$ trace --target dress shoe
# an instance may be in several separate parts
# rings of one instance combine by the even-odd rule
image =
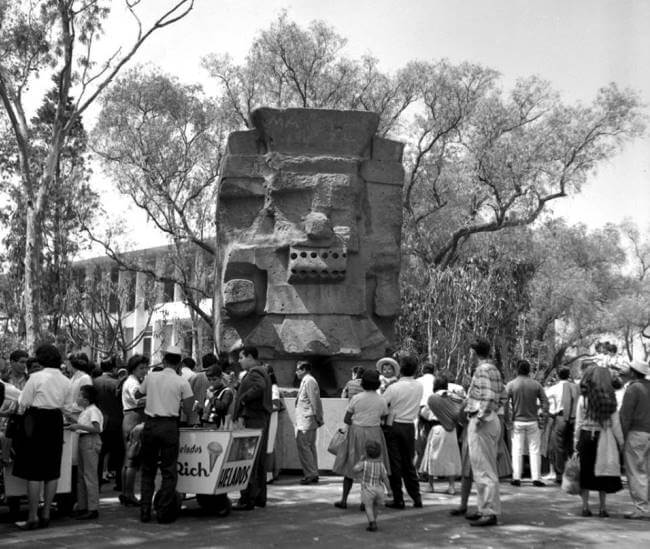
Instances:
[[[511,485],[516,487],[520,487],[521,485],[521,481],[517,479],[512,479],[510,482]]]
[[[543,481],[539,480],[535,480],[532,482],[533,486],[538,487],[545,487],[546,485]]]
[[[480,519],[483,515],[477,512],[473,513],[465,514],[465,518],[468,520],[473,521]]]
[[[232,507],[232,510],[239,511],[250,511],[254,509],[255,505],[254,503],[246,503],[240,502],[238,503]]]
[[[402,501],[397,501],[393,500],[385,503],[385,507],[403,510],[405,507],[405,503]]]
[[[319,478],[317,477],[306,477],[302,479],[301,478],[300,483],[302,485],[316,484],[319,482]]]
[[[589,517],[593,516],[591,511],[588,509],[582,509],[581,514],[582,517]]]
[[[371,531],[372,532],[377,531],[377,525],[375,521],[371,521],[366,529],[367,531]]]
[[[470,526],[480,527],[497,525],[498,524],[496,515],[485,515],[477,520],[470,522]]]
[[[340,509],[347,509],[347,505],[346,502],[340,501],[338,501],[334,503],[334,506]]]
[[[413,502],[413,507],[416,508],[421,508],[423,507],[423,503],[421,499],[418,499]]]
[[[77,509],[73,511],[72,512],[70,516],[74,518],[76,518],[84,515],[88,513],[89,512],[88,509]]]
[[[467,508],[463,507],[458,507],[460,508],[453,509],[448,513],[452,516],[458,516],[465,515],[467,511]]]
[[[77,520],[91,520],[98,519],[99,515],[98,510],[91,510],[93,511],[88,511],[84,514],[77,516]]]
[[[144,523],[147,523],[151,521],[152,513],[151,506],[148,506],[142,505],[140,509],[140,521]]]
[[[601,509],[599,512],[598,516],[602,518],[609,518],[610,516],[606,509]]]
[[[266,507],[266,501],[255,501],[254,505],[255,507],[264,508]]]

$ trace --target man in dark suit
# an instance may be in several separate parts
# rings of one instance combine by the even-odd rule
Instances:
[[[121,396],[117,392],[118,381],[115,374],[119,366],[119,361],[117,357],[113,356],[99,363],[103,373],[92,381],[97,391],[97,399],[96,404],[104,416],[104,426],[101,434],[102,446],[98,463],[98,477],[100,485],[109,481],[103,479],[104,459],[108,456],[107,470],[115,473],[116,485],[115,490],[121,490],[121,472],[124,455],[124,449],[122,431],[122,424],[123,414]]]
[[[233,415],[234,422],[242,419],[245,428],[261,429],[262,433],[258,451],[252,468],[248,487],[241,492],[240,502],[232,509],[239,510],[252,510],[256,506],[265,508],[267,496],[266,483],[265,460],[270,416],[272,409],[271,382],[265,367],[258,362],[258,349],[251,346],[245,346],[240,350],[239,359],[241,368],[246,372],[242,379],[236,397]]]

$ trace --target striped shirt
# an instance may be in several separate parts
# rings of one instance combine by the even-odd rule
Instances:
[[[477,415],[478,418],[482,418],[488,415],[492,412],[497,412],[500,407],[505,404],[506,396],[505,389],[500,372],[491,362],[481,362],[477,367],[474,373],[468,393],[465,410],[470,415]]]
[[[355,470],[361,473],[360,479],[362,487],[365,486],[379,486],[382,484],[388,484],[388,476],[383,461],[380,459],[364,459],[355,466]]]

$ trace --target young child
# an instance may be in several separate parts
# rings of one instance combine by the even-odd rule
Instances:
[[[79,436],[78,449],[78,463],[77,492],[78,508],[76,514],[78,519],[97,519],[99,515],[98,510],[99,498],[98,461],[101,448],[101,441],[100,434],[103,429],[103,414],[95,404],[97,397],[97,389],[91,385],[85,385],[80,388],[77,403],[82,410],[76,423],[71,424],[67,428],[78,432]]]
[[[369,523],[367,531],[377,531],[376,519],[379,505],[382,505],[384,500],[384,492],[383,485],[390,491],[390,486],[387,472],[381,457],[381,446],[379,442],[371,440],[365,444],[366,457],[354,466],[353,470],[360,473],[361,485],[361,497]]]

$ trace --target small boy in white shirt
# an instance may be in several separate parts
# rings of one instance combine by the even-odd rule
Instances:
[[[103,414],[95,404],[97,397],[97,389],[90,384],[80,387],[77,403],[82,410],[76,423],[71,424],[67,428],[79,433],[78,456],[77,492],[78,507],[75,513],[78,519],[96,519],[100,516],[98,512],[99,496],[98,463],[101,446],[101,439],[100,434],[103,429]]]

